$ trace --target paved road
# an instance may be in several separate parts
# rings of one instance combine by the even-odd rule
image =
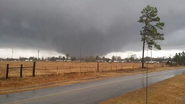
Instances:
[[[128,92],[145,86],[145,74],[141,74],[139,75],[135,75],[123,77],[115,78],[108,79],[90,82],[74,84],[65,86],[54,87],[50,88],[41,89],[10,94],[0,95],[0,103],[3,104],[10,103],[15,104],[19,103],[28,104],[95,104],[102,101],[109,99]],[[173,70],[165,71],[150,73],[149,76],[149,84],[152,84],[174,76],[179,75],[183,73],[185,73],[185,69],[180,69],[176,70]]]

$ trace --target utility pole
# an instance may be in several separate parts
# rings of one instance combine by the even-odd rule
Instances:
[[[13,54],[14,52],[12,47],[12,49],[12,60],[13,58]]]
[[[38,61],[39,59],[39,52],[40,52],[38,48]]]

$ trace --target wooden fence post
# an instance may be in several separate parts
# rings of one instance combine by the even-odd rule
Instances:
[[[99,62],[97,62],[97,72],[99,72]]]
[[[23,65],[21,63],[20,72],[20,78],[22,78],[22,71]]]
[[[36,62],[33,62],[33,77],[35,77],[35,68]]]
[[[6,79],[8,79],[9,68],[9,64],[7,64],[6,76]]]

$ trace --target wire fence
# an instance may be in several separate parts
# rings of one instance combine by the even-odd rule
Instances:
[[[59,74],[82,73],[90,73],[103,72],[120,71],[118,70],[124,71],[141,68],[141,63],[117,63],[99,62],[101,63],[93,62],[81,62],[83,63],[77,62],[36,62],[34,65],[34,62],[1,62],[0,65],[0,78],[19,77],[26,77],[33,76],[33,78],[36,74],[36,76],[43,75]],[[160,67],[163,65],[161,64],[149,64],[148,67],[153,68]]]

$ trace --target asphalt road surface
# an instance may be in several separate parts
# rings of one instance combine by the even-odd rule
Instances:
[[[11,103],[12,104],[63,104],[95,104],[102,101],[115,97],[128,92],[145,86],[145,80],[146,82],[145,74],[138,74],[140,75],[135,75],[123,77],[107,79],[89,82],[69,85],[56,87],[41,89],[29,91],[14,93],[10,94],[0,95],[0,103],[3,104]],[[176,69],[178,70],[173,70],[163,71],[151,73],[148,74],[149,78],[149,84],[152,84],[175,76],[178,75],[185,73],[185,69]]]

